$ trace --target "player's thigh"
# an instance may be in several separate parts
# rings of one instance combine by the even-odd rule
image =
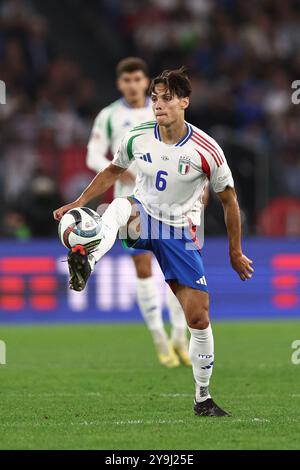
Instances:
[[[132,257],[135,267],[138,279],[139,278],[147,278],[151,276],[152,276],[152,253],[139,253],[141,254],[133,255]]]
[[[209,323],[209,296],[207,292],[182,285],[174,281],[171,286],[184,311],[187,323],[189,327],[197,329],[204,329],[208,327]]]

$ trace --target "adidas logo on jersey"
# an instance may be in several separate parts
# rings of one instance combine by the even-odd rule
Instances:
[[[200,279],[196,280],[196,283],[199,284],[207,286],[207,284],[205,276],[203,275]]]
[[[150,153],[145,153],[147,154],[140,155],[138,158],[150,163],[152,163],[152,161]]]

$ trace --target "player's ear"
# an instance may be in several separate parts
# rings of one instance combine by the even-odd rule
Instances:
[[[189,97],[183,97],[185,98],[181,98],[181,107],[182,109],[186,109],[189,105]]]

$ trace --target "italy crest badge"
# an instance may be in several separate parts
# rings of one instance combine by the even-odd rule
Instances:
[[[179,159],[179,161],[178,170],[181,175],[184,175],[188,173],[190,168],[190,157],[186,156],[181,156]]]

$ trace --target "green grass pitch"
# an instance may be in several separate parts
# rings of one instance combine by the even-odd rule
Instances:
[[[231,418],[198,418],[192,413],[193,385],[191,369],[181,367],[168,371],[157,362],[149,334],[143,324],[0,327],[0,339],[5,341],[7,349],[7,364],[0,366],[0,449],[148,449],[300,449],[300,365],[292,365],[292,341],[300,338],[299,322],[254,322],[240,323],[230,322],[214,324],[216,359],[211,391],[217,403],[233,413]]]

